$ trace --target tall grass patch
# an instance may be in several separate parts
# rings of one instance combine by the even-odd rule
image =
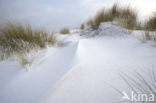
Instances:
[[[37,50],[43,48],[44,48],[48,45],[54,45],[56,42],[56,36],[55,38],[54,34],[50,34],[44,31],[40,30],[35,30],[29,25],[23,25],[19,23],[15,23],[8,21],[7,23],[1,26],[0,31],[0,50],[1,48],[0,55],[0,59],[3,60],[7,59],[8,58],[13,56],[14,55],[19,55],[21,56],[27,54],[33,50]],[[24,62],[23,64],[25,64]]]
[[[106,22],[114,20],[113,19],[112,11],[111,13],[110,10],[109,10],[104,9],[100,11],[96,14],[95,19],[94,18],[96,28],[99,27],[99,26],[101,22]]]
[[[103,9],[99,11],[98,12],[93,19],[88,20],[87,25],[91,27],[93,29],[97,29],[102,22],[106,22],[114,20],[113,19],[112,12],[109,11],[111,10]]]
[[[105,8],[99,11],[98,12],[94,17],[94,18],[89,20],[87,23],[87,25],[89,25],[93,30],[97,29],[102,22],[106,22],[110,21],[110,22],[114,21],[118,23],[117,24],[127,29],[131,29],[131,30],[139,27],[136,26],[138,26],[137,19],[137,14],[136,10],[133,9],[128,6],[126,7],[122,7],[117,4],[114,4],[111,8],[107,9],[105,9]]]
[[[156,12],[152,17],[148,18],[150,19],[146,21],[145,25],[145,29],[148,30],[155,31],[156,29]]]
[[[124,28],[132,30],[137,28],[137,14],[135,10],[130,8],[129,6],[127,7],[122,8],[118,7],[117,10],[117,11],[115,16],[117,20],[116,20],[120,26],[122,26]]]

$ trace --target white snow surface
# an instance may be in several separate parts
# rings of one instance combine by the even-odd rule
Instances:
[[[82,32],[81,33],[80,35],[89,37],[100,36],[106,36],[104,35],[117,37],[121,36],[124,37],[122,36],[126,36],[130,34],[128,31],[128,30],[125,29],[120,27],[121,26],[116,26],[115,23],[109,22],[105,22],[107,23],[101,23],[101,24],[98,29],[91,32],[90,29],[88,32],[87,30]]]
[[[126,72],[136,70],[140,71],[141,70],[148,71],[151,67],[156,66],[156,44],[153,42],[148,42],[144,43],[135,38],[131,35],[127,35],[128,32],[119,27],[110,24],[110,23],[102,24],[101,29],[94,32],[94,36],[96,32],[99,37],[90,38],[80,37],[79,34],[75,34],[60,36],[60,40],[63,40],[64,42],[68,42],[68,44],[62,47],[53,47],[42,50],[35,59],[31,67],[27,72],[18,64],[10,59],[0,62],[0,103],[111,103],[120,102],[122,95],[121,95],[109,85],[107,83],[112,85],[122,91],[130,92],[131,90],[121,78],[119,75],[119,71]],[[113,36],[115,35],[121,35],[119,36]]]

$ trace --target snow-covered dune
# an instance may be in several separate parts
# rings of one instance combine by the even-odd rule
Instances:
[[[77,64],[61,79],[57,82],[55,86],[50,89],[42,98],[39,103],[104,103],[104,102],[108,103],[121,102],[122,95],[120,94],[108,84],[110,84],[121,91],[125,91],[130,94],[130,89],[126,84],[121,78],[119,75],[119,71],[126,72],[136,70],[145,70],[145,71],[149,69],[153,66],[156,66],[155,62],[156,60],[156,53],[155,55],[156,49],[150,44],[144,44],[140,42],[136,39],[129,36],[127,37],[122,38],[106,37],[101,37],[89,39],[84,39],[79,41],[79,45],[77,51]]]
[[[62,36],[58,39],[69,43],[68,45],[61,47],[54,47],[45,49],[38,54],[33,63],[30,69],[26,72],[21,66],[9,59],[0,63],[0,103],[64,103],[106,103],[119,102],[122,96],[109,85],[111,85],[116,88],[122,91],[130,92],[130,89],[118,74],[120,71],[125,72],[136,70],[140,71],[141,70],[148,71],[152,66],[156,66],[155,62],[156,60],[156,52],[155,43],[150,42],[146,43],[143,43],[131,35],[127,35],[128,32],[117,27],[106,24],[103,24],[102,28],[95,32],[100,34],[100,36],[92,38],[88,38],[80,37],[79,34],[74,34],[67,36]],[[120,31],[122,35],[118,36],[116,34],[120,34]],[[108,37],[107,32],[109,35]]]
[[[55,84],[57,80],[58,80],[71,68],[74,63],[74,60],[77,47],[77,43],[73,43],[67,47],[57,48],[50,48],[47,50],[43,50],[36,59],[42,59],[39,61],[36,60],[34,64],[32,66],[29,71],[25,72],[27,71],[19,65],[14,62],[9,60],[1,62],[0,65],[0,103],[35,103],[49,88]],[[40,57],[41,53],[43,57],[42,58]]]

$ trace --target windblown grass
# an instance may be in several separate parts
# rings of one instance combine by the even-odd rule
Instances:
[[[138,13],[136,9],[133,9],[129,6],[121,7],[120,5],[116,4],[114,4],[111,8],[107,9],[103,9],[97,12],[97,13],[94,17],[94,18],[88,20],[86,24],[87,24],[87,28],[90,30],[91,28],[91,30],[95,30],[99,28],[100,24],[104,22],[112,22],[119,26],[121,26],[121,27],[126,29],[130,31],[136,30],[140,30],[144,31],[144,35],[143,33],[142,38],[144,40],[149,40],[156,41],[156,13],[145,22],[146,21],[138,21]]]
[[[54,35],[55,34],[49,34],[43,31],[39,30],[35,30],[29,25],[24,25],[26,26],[19,24],[21,23],[15,23],[8,21],[7,23],[1,26],[0,31],[0,50],[1,48],[0,55],[0,59],[3,60],[7,59],[7,58],[11,57],[15,54],[16,55],[20,55],[21,58],[21,55],[24,55],[32,51],[33,50],[37,50],[43,48],[44,48],[48,45],[54,45],[56,43],[56,39]],[[24,63],[22,64],[26,64],[26,60],[22,62]]]
[[[129,6],[127,7],[121,8],[117,8],[116,17],[117,20],[116,20],[119,24],[121,27],[132,30],[137,28],[137,14],[135,10],[132,10]]]
[[[70,30],[69,29],[65,27],[66,28],[62,28],[60,31],[61,34],[69,34],[70,32]]]
[[[99,25],[103,22],[106,22],[114,20],[113,19],[112,13],[108,10],[104,9],[101,10],[97,13],[93,19],[88,20],[87,25],[91,27],[93,30],[98,29]]]
[[[96,30],[99,26],[101,22],[106,22],[114,20],[113,19],[112,12],[108,11],[110,10],[102,9],[104,10],[99,11],[96,15],[94,19],[95,24],[95,28]]]
[[[45,47],[47,43],[50,44],[54,44],[56,42],[55,38],[53,34],[49,34],[43,31],[39,30],[33,30],[31,26],[29,25],[24,26],[18,23],[14,24],[12,22],[8,22],[0,29],[1,35],[0,35],[4,44],[5,42],[6,44],[5,39],[8,39],[6,40],[11,42],[9,43],[16,41],[21,40],[25,42],[33,43],[41,47],[41,48]],[[14,47],[16,46],[11,46]]]
[[[148,22],[145,23],[145,28],[146,30],[155,31],[156,29],[156,12],[152,17],[148,18],[150,19],[146,21]]]
[[[86,24],[87,24],[88,29],[94,29],[92,30],[96,29],[94,25],[94,21],[91,19],[89,19]]]
[[[98,12],[93,19],[90,19],[87,23],[93,30],[97,29],[102,22],[115,21],[121,26],[127,29],[132,29],[137,28],[137,15],[136,11],[131,9],[128,5],[128,7],[121,7],[117,4],[115,4],[109,9],[103,9]]]

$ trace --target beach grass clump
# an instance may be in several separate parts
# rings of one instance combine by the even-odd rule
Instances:
[[[66,27],[65,27],[61,29],[60,32],[62,34],[70,34],[70,30]]]
[[[10,57],[14,57],[14,55],[24,55],[29,53],[34,50],[36,51],[40,49],[44,48],[49,45],[53,45],[57,42],[56,38],[53,33],[48,33],[42,30],[33,29],[31,25],[21,25],[23,24],[8,21],[4,24],[0,26],[0,59],[3,60],[8,59]],[[23,64],[26,64],[25,59],[22,60],[24,60]]]

